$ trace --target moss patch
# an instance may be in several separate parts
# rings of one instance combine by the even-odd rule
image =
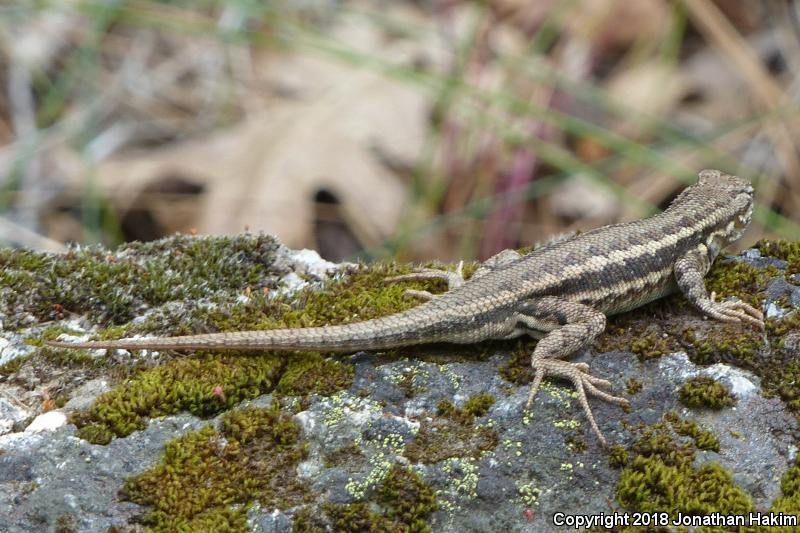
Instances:
[[[626,391],[630,396],[636,394],[642,390],[643,385],[641,381],[632,377],[627,380],[625,385]]]
[[[415,438],[406,448],[405,455],[411,462],[432,464],[454,457],[462,458],[467,457],[478,458],[482,452],[493,449],[497,446],[498,438],[496,431],[492,427],[474,425],[475,416],[483,416],[494,402],[494,398],[487,394],[480,394],[469,399],[462,408],[457,408],[446,400],[439,403],[439,416],[423,421]]]
[[[762,240],[757,242],[755,246],[760,252],[762,256],[773,257],[787,262],[786,275],[788,276],[800,273],[800,241],[770,240]]]
[[[15,328],[23,325],[18,323],[28,312],[41,321],[59,319],[67,312],[86,313],[93,322],[118,324],[129,321],[146,308],[172,301],[188,301],[199,300],[214,292],[222,290],[239,290],[249,285],[258,285],[264,281],[268,268],[274,260],[277,244],[272,237],[260,235],[234,238],[178,236],[149,243],[132,243],[121,246],[114,255],[101,247],[77,247],[64,254],[58,255],[22,250],[0,249],[0,289],[9,288],[0,300],[0,312],[8,317],[7,327]]]
[[[709,376],[696,376],[688,379],[680,388],[678,394],[680,402],[684,405],[691,408],[702,408],[719,409],[732,406],[736,403],[734,398],[726,387]]]
[[[275,354],[268,352],[264,354],[207,354],[171,361],[159,367],[135,374],[126,382],[99,398],[88,412],[75,416],[74,421],[80,428],[80,435],[95,443],[107,443],[114,436],[123,436],[144,426],[146,418],[187,410],[199,416],[209,416],[229,408],[239,401],[272,391],[285,395],[332,394],[351,385],[353,374],[351,366],[313,352]],[[228,305],[195,307],[190,310],[191,318],[181,326],[175,325],[175,334],[209,331],[318,326],[331,323],[346,323],[370,319],[404,310],[418,304],[403,297],[403,293],[409,285],[385,284],[384,278],[409,270],[388,265],[376,265],[370,269],[362,268],[341,279],[324,284],[322,288],[307,288],[290,301],[285,298],[268,298],[264,292],[253,292],[248,299]],[[67,358],[88,357],[84,352],[47,349],[51,353]],[[411,287],[434,289],[436,284],[411,283]],[[161,329],[164,324],[147,328]]]
[[[267,409],[249,408],[231,412],[222,419],[220,432],[209,426],[168,442],[164,456],[159,464],[145,472],[127,480],[121,494],[123,498],[151,508],[141,521],[156,531],[246,531],[246,510],[256,500],[266,507],[284,509],[304,502],[308,495],[306,487],[295,478],[297,463],[306,457],[306,448],[299,438],[300,428],[290,417],[281,413],[277,404]]]
[[[770,512],[777,513],[782,513],[794,515],[800,515],[800,457],[795,459],[795,464],[782,476],[781,485],[782,494],[773,503]],[[776,532],[784,532],[788,533],[793,532],[795,528],[775,528],[771,529]]]
[[[691,328],[684,331],[683,338],[690,360],[696,364],[705,365],[721,362],[752,369],[759,366],[761,359],[759,355],[765,347],[759,332],[736,325],[725,324],[712,328],[708,328],[702,337]]]
[[[759,309],[763,293],[769,279],[782,275],[781,271],[774,267],[758,268],[742,262],[736,262],[716,261],[705,278],[705,284],[709,293],[715,292],[719,300],[729,297],[734,296]]]
[[[276,392],[288,395],[300,395],[311,394],[330,395],[340,390],[347,388],[352,384],[353,376],[353,367],[334,360],[324,358],[317,353],[300,353],[291,355],[287,366],[276,387]]]
[[[349,504],[322,504],[320,513],[310,508],[303,509],[295,518],[294,531],[305,533],[331,531],[356,533],[363,532],[400,531],[412,533],[424,533],[432,531],[428,521],[430,515],[439,508],[434,491],[418,474],[409,469],[394,465],[382,483],[374,489],[368,500]]]
[[[734,483],[730,473],[717,463],[711,462],[695,467],[694,463],[699,442],[705,444],[703,436],[697,441],[684,441],[676,438],[670,427],[681,433],[698,435],[696,424],[678,420],[676,415],[669,415],[669,424],[661,423],[645,428],[632,449],[637,454],[627,467],[622,471],[616,493],[618,501],[626,508],[632,511],[649,512],[667,512],[673,517],[680,513],[694,515],[716,512],[724,514],[743,514],[753,510],[752,500],[748,494]]]
[[[258,396],[272,390],[280,375],[284,362],[277,356],[263,356],[257,357],[228,354],[207,354],[194,357],[174,360],[164,365],[144,371],[112,390],[99,396],[89,410],[74,415],[72,421],[80,427],[78,435],[94,443],[108,443],[113,436],[125,436],[138,429],[144,429],[146,418],[161,416],[186,410],[198,416],[210,416],[232,407],[240,401]]]
[[[534,345],[528,341],[523,340],[519,340],[513,350],[507,363],[501,367],[499,371],[502,377],[511,383],[518,386],[532,382],[534,375],[531,365],[531,355]]]

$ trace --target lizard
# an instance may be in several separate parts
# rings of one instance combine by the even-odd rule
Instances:
[[[604,226],[537,248],[525,255],[508,249],[483,262],[468,280],[462,277],[462,262],[455,271],[427,269],[386,279],[391,282],[426,279],[444,279],[449,290],[435,295],[427,291],[409,290],[408,295],[423,300],[420,305],[388,316],[353,323],[328,326],[80,342],[48,341],[49,346],[84,349],[213,350],[287,351],[308,350],[347,352],[386,349],[428,343],[474,343],[489,339],[510,339],[526,335],[539,339],[530,356],[534,377],[525,407],[529,409],[545,376],[570,380],[586,417],[602,446],[608,445],[589,406],[588,395],[621,406],[630,405],[627,399],[610,394],[611,382],[592,375],[586,363],[573,363],[563,359],[588,347],[605,329],[607,316],[634,309],[678,290],[702,313],[715,320],[747,324],[764,329],[762,312],[741,300],[720,301],[704,287],[704,278],[721,249],[740,238],[752,219],[754,190],[749,180],[714,170],[702,170],[697,182],[684,189],[664,211],[644,219]]]

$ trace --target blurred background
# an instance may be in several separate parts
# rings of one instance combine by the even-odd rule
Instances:
[[[554,235],[647,216],[664,207],[703,168],[718,168],[755,179],[759,206],[744,245],[764,236],[800,239],[800,6],[789,0],[427,0],[148,1],[144,0],[0,2],[0,243],[56,251],[68,241],[114,245],[131,240],[150,240],[177,232],[220,234],[265,231],[291,247],[315,247],[327,260],[392,257],[407,260],[486,258],[499,250],[541,242]]]

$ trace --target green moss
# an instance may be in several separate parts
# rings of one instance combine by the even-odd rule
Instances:
[[[781,482],[781,496],[774,501],[770,509],[771,513],[783,513],[793,515],[800,515],[800,456],[795,461],[794,465],[787,470],[782,477]],[[781,532],[792,533],[796,529],[791,527],[783,528],[775,528],[770,529],[776,533]]]
[[[495,448],[499,439],[494,428],[485,426],[475,427],[474,422],[475,417],[484,415],[495,400],[491,395],[485,393],[474,396],[467,400],[462,408],[455,407],[447,399],[438,404],[439,416],[423,421],[415,438],[406,448],[405,455],[411,462],[432,464],[454,457],[460,458],[467,457],[477,458],[485,451]]]
[[[707,430],[703,430],[694,420],[682,420],[674,413],[668,413],[664,416],[671,424],[675,431],[680,435],[692,438],[697,449],[718,452],[720,448],[719,440],[714,433]]]
[[[0,366],[0,376],[7,378],[11,376],[17,372],[23,365],[26,361],[30,359],[30,356],[20,356],[22,357],[17,357],[1,365]]]
[[[624,314],[611,317],[605,332],[594,342],[594,348],[600,352],[621,351],[629,351],[635,354],[638,360],[642,362],[660,357],[666,354],[677,351],[680,347],[675,336],[668,330],[664,329],[669,326],[664,319],[665,312],[676,314],[676,310],[666,311],[666,300],[674,300],[674,297],[657,301],[646,306]],[[659,315],[657,319],[651,318],[655,315]]]
[[[301,353],[292,356],[276,388],[276,392],[289,395],[302,395],[311,394],[330,395],[340,390],[351,387],[353,377],[353,367],[335,360],[324,358],[317,353]]]
[[[756,331],[736,325],[727,324],[708,329],[704,338],[699,338],[693,329],[687,329],[683,335],[689,357],[692,362],[699,365],[707,365],[723,361],[747,368],[754,368],[758,366],[761,359],[758,354],[764,347],[761,335]]]
[[[377,487],[366,501],[347,504],[337,504],[327,503],[320,506],[321,514],[308,507],[300,511],[295,518],[293,531],[307,533],[329,531],[360,533],[367,532],[401,531],[411,533],[424,533],[432,531],[428,521],[430,515],[439,508],[434,491],[418,474],[409,469],[394,465],[382,483]]]
[[[796,416],[800,415],[800,362],[794,361],[790,361],[781,368],[773,366],[767,367],[762,384],[764,396],[768,398],[774,397],[778,397],[785,402],[787,406]]]
[[[608,458],[610,466],[614,468],[620,468],[624,466],[628,463],[629,459],[629,452],[621,445],[612,445],[609,449]]]
[[[155,306],[171,301],[197,301],[218,290],[240,290],[249,285],[257,286],[263,282],[269,266],[274,260],[277,244],[272,237],[262,235],[231,238],[205,238],[178,236],[149,243],[126,243],[114,255],[99,247],[75,248],[64,254],[56,255],[23,250],[0,249],[0,288],[12,288],[0,302],[0,313],[9,317],[7,328],[22,326],[16,319],[29,312],[42,321],[57,319],[66,311],[88,315],[93,322],[121,324],[130,320],[148,306]]]
[[[351,366],[338,361],[324,358],[319,353],[275,354],[241,355],[233,353],[221,355],[201,354],[196,357],[175,360],[132,376],[129,380],[98,399],[89,411],[75,416],[74,421],[80,428],[79,435],[96,443],[106,443],[114,436],[122,436],[143,427],[147,418],[187,410],[200,416],[209,416],[229,408],[239,401],[272,391],[285,395],[331,394],[352,385],[353,370]],[[330,323],[344,323],[369,319],[403,310],[417,304],[402,296],[408,285],[387,284],[382,281],[387,277],[405,271],[389,265],[377,265],[370,269],[361,268],[343,279],[327,283],[321,288],[309,288],[301,292],[291,304],[283,298],[268,299],[263,293],[253,293],[247,301],[229,306],[212,306],[193,309],[190,323],[206,331],[318,326]],[[89,357],[85,352],[47,349],[51,353],[63,358]],[[429,285],[411,284],[418,288],[434,288]],[[176,327],[176,334],[192,332]]]
[[[531,366],[531,357],[532,349],[528,341],[520,340],[512,351],[508,362],[501,367],[499,371],[502,377],[511,383],[518,386],[530,383],[533,379],[534,373]]]
[[[161,462],[143,473],[127,480],[121,494],[124,499],[152,508],[141,521],[155,531],[247,531],[246,512],[251,503],[259,501],[264,507],[285,509],[306,501],[308,493],[306,487],[296,479],[296,466],[307,454],[305,446],[300,440],[300,427],[276,405],[266,409],[249,408],[232,412],[222,419],[220,432],[209,426],[168,442]]]
[[[622,471],[616,493],[618,501],[628,510],[643,512],[666,512],[674,517],[679,513],[696,515],[716,512],[724,514],[744,514],[754,509],[750,496],[734,483],[730,473],[718,464],[713,462],[694,467],[696,444],[680,442],[675,439],[666,424],[656,424],[645,429],[633,447],[636,455],[628,466]],[[691,424],[686,425],[673,415],[671,424],[686,433],[696,433]],[[696,440],[703,441],[702,437]]]
[[[788,333],[792,331],[796,331],[800,330],[800,311],[796,310],[779,319],[768,319],[765,324],[767,332],[771,335],[781,338]]]
[[[486,393],[482,393],[471,397],[466,401],[462,409],[465,414],[475,417],[479,417],[484,416],[495,402],[495,398],[490,394]]]
[[[787,265],[785,272],[787,276],[800,273],[800,241],[771,240],[761,240],[756,243],[755,247],[759,250],[762,256],[769,257],[774,257],[786,261]]]
[[[443,400],[437,405],[438,413],[441,415],[466,425],[472,424],[475,417],[479,417],[484,416],[495,402],[495,398],[490,394],[486,393],[482,393],[471,397],[465,402],[462,408],[455,407],[452,403],[447,400]]]
[[[280,375],[284,362],[279,356],[262,356],[256,357],[232,354],[205,354],[194,357],[174,360],[164,365],[142,372],[111,391],[101,395],[87,411],[73,415],[72,421],[80,428],[78,435],[94,443],[106,443],[114,436],[123,436],[144,427],[147,418],[161,416],[186,410],[198,416],[210,416],[232,407],[240,401],[258,396],[272,390]]]
[[[760,304],[761,293],[765,288],[768,280],[773,277],[781,275],[781,271],[774,267],[758,268],[742,262],[730,262],[716,261],[705,278],[705,284],[709,293],[715,292],[719,301],[727,297],[734,296],[758,308]]]
[[[688,379],[680,388],[678,394],[680,402],[684,405],[691,408],[702,408],[719,409],[732,406],[736,403],[734,398],[726,387],[709,376],[696,376]]]
[[[626,390],[629,395],[634,395],[641,391],[643,385],[641,381],[634,378],[629,378],[626,382]]]
[[[61,514],[57,519],[54,528],[54,533],[75,533],[78,531],[77,526],[77,521],[74,515],[70,514]]]
[[[657,333],[653,332],[645,336],[631,340],[630,350],[638,357],[639,361],[644,361],[660,357],[665,354],[670,352],[670,348],[666,338]]]

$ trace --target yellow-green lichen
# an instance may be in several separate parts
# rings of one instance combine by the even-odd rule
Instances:
[[[413,533],[426,533],[432,531],[428,519],[439,507],[435,493],[428,483],[412,470],[394,464],[382,481],[364,501],[347,504],[324,503],[317,509],[307,507],[301,510],[295,518],[293,528],[294,532],[311,533],[331,531],[354,533],[367,532],[398,531]]]
[[[450,516],[462,508],[462,504],[469,502],[477,498],[477,487],[479,479],[479,472],[478,460],[473,458],[448,458],[441,465],[442,470],[449,478],[445,487],[436,492],[441,507]]]
[[[368,456],[368,463],[370,467],[370,471],[360,479],[349,478],[344,489],[356,500],[361,500],[376,487],[383,483],[395,464],[395,457],[403,455],[405,448],[404,438],[400,434],[393,433],[385,436],[381,439],[369,441],[373,445],[377,445],[377,450],[372,450]],[[364,448],[366,444],[358,437],[354,444],[360,447]]]
[[[307,456],[306,448],[300,439],[300,427],[276,405],[266,409],[248,408],[231,412],[223,418],[218,432],[211,425],[168,442],[161,462],[143,473],[128,479],[121,493],[123,498],[151,508],[141,521],[155,531],[247,531],[246,515],[247,507],[258,500],[264,507],[285,509],[307,501],[308,489],[296,477],[296,465]]]
[[[692,408],[702,408],[719,409],[735,405],[735,399],[727,388],[719,382],[708,376],[698,376],[687,379],[678,392],[678,396],[681,403],[686,406]]]
[[[413,441],[408,444],[405,451],[406,458],[415,463],[436,463],[449,458],[458,457],[468,457],[477,458],[484,452],[495,448],[498,441],[497,431],[488,425],[474,426],[474,418],[485,415],[494,402],[494,397],[485,393],[474,396],[467,400],[462,408],[458,408],[445,399],[438,406],[439,416],[423,421]]]

